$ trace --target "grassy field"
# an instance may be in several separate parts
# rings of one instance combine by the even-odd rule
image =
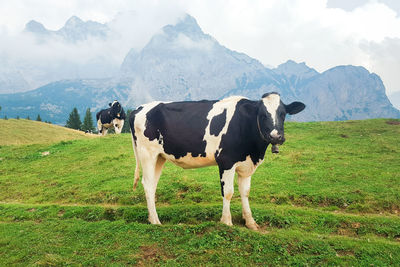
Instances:
[[[255,219],[262,229],[259,233],[246,229],[241,218],[240,199],[236,185],[232,204],[233,228],[219,223],[222,207],[217,167],[184,170],[167,163],[157,189],[157,207],[162,226],[147,225],[147,212],[142,185],[132,192],[135,163],[129,134],[112,135],[102,138],[90,138],[79,133],[72,137],[62,128],[42,123],[35,125],[38,137],[27,139],[24,127],[33,122],[22,120],[0,120],[0,197],[0,265],[25,264],[61,265],[65,264],[112,265],[136,264],[143,265],[369,265],[400,265],[400,120],[379,119],[360,121],[303,123],[286,123],[286,141],[277,155],[267,152],[265,161],[253,175],[250,201]],[[11,125],[14,131],[5,130]]]

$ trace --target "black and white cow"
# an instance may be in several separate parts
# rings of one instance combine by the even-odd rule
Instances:
[[[108,129],[110,128],[114,128],[116,133],[119,134],[121,133],[126,117],[124,110],[121,105],[117,100],[116,100],[111,103],[109,103],[110,108],[99,111],[96,115],[97,122],[97,126],[99,134],[103,135],[107,134]]]
[[[139,177],[139,162],[142,167],[143,177],[142,182],[146,196],[150,224],[160,224],[155,205],[155,192],[164,164],[168,160],[183,168],[195,168],[213,165],[218,165],[219,169],[221,189],[223,200],[222,222],[228,225],[232,225],[230,209],[230,201],[234,192],[234,173],[238,173],[238,181],[242,204],[242,213],[248,228],[257,230],[258,226],[252,216],[248,200],[251,177],[257,168],[263,161],[266,150],[269,144],[275,146],[284,142],[284,122],[286,114],[296,114],[304,109],[305,105],[300,102],[294,102],[288,105],[282,104],[279,93],[267,93],[258,101],[252,101],[240,96],[233,96],[217,101],[206,101],[174,102],[170,103],[154,102],[143,105],[131,113],[129,120],[132,134],[133,147],[136,158],[136,165],[134,185],[135,190]]]

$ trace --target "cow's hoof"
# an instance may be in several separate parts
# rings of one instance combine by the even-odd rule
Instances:
[[[149,217],[148,221],[152,224],[161,225],[161,223],[158,218],[156,219],[150,219]]]
[[[246,222],[246,227],[252,230],[258,231],[260,228],[256,222],[251,222],[253,223],[249,223],[247,224]]]
[[[231,222],[222,222],[222,221],[220,222],[228,226],[233,226],[233,223]]]
[[[231,220],[227,220],[223,218],[221,218],[220,222],[224,224],[229,226],[233,226],[232,221]]]

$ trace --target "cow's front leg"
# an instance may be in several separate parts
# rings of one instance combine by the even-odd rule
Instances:
[[[230,209],[230,202],[234,192],[234,179],[235,169],[233,166],[231,169],[227,170],[221,170],[220,168],[220,173],[221,191],[223,199],[223,209],[222,213],[221,222],[225,224],[230,226],[233,225],[232,222],[231,214]]]
[[[246,225],[249,229],[256,230],[260,229],[259,228],[259,227],[253,218],[249,203],[248,196],[249,198],[251,180],[251,176],[247,177],[240,177],[239,175],[238,179],[239,191],[241,196],[242,208],[242,215],[244,220],[245,218]]]

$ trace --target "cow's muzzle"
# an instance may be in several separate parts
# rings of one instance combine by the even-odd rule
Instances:
[[[280,135],[281,134],[277,134],[275,135],[270,135],[271,144],[275,145],[278,144],[282,145],[285,141],[285,140],[284,136]]]

